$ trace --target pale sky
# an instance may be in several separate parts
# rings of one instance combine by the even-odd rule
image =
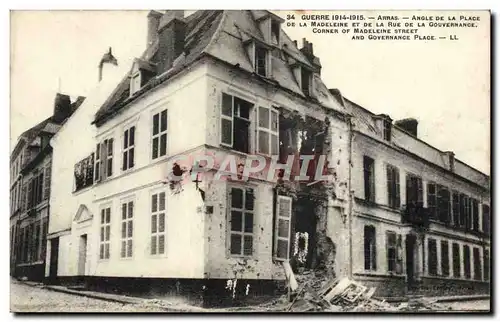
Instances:
[[[365,40],[355,41],[344,35],[314,34],[309,29],[284,27],[285,32],[300,45],[304,36],[314,44],[314,54],[320,57],[322,65],[322,77],[327,87],[340,89],[344,96],[375,113],[389,114],[394,120],[413,116],[419,120],[419,137],[439,149],[454,151],[457,158],[485,173],[490,174],[490,122],[489,21],[483,20],[477,28],[456,30],[459,41],[436,41],[432,42],[416,41],[400,42]],[[118,60],[120,71],[124,74],[131,66],[132,60],[144,51],[146,43],[147,11],[18,11],[11,14],[11,151],[19,134],[52,114],[54,97],[59,87],[62,93],[85,96],[97,83],[97,65],[104,52],[111,46]],[[440,28],[427,31],[438,36],[448,36],[451,32]],[[276,12],[285,18],[287,12]]]

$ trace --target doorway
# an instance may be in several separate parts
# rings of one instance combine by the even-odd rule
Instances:
[[[49,279],[54,280],[57,278],[58,260],[59,241],[59,237],[57,237],[50,240],[51,245],[50,254]]]
[[[416,240],[416,236],[412,234],[407,234],[406,237],[406,264],[407,284],[409,289],[412,289],[415,285],[415,260]]]
[[[78,268],[78,275],[81,276],[85,275],[86,269],[87,246],[87,234],[85,234],[80,236],[79,241],[79,247]]]

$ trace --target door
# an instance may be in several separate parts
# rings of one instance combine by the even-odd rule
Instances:
[[[414,286],[415,278],[415,254],[416,242],[416,238],[413,234],[408,234],[406,237],[406,269],[408,288],[412,288]]]
[[[59,240],[59,236],[50,240],[51,244],[50,257],[49,277],[50,279],[54,279],[57,277],[58,259]]]
[[[78,275],[81,276],[85,275],[86,269],[86,265],[87,245],[87,235],[85,234],[80,236],[79,242],[79,246]]]

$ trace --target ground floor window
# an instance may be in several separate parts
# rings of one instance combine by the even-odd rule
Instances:
[[[376,235],[374,226],[369,225],[364,227],[364,256],[365,270],[371,270],[376,271]]]
[[[441,274],[445,276],[448,276],[450,267],[449,264],[449,249],[448,242],[446,241],[441,241]]]
[[[477,280],[482,280],[481,264],[480,259],[480,252],[479,248],[475,247],[473,249],[473,254],[474,274],[474,279]]]
[[[152,195],[151,200],[151,240],[150,251],[151,255],[156,255],[165,254],[165,224],[166,196],[165,192],[161,192]]]
[[[236,187],[230,187],[229,210],[230,210],[229,217],[230,234],[229,237],[229,249],[231,255],[250,256],[253,254],[253,242],[254,236],[253,232],[254,214],[254,191],[252,188]]]
[[[437,249],[436,240],[434,239],[428,239],[428,271],[429,275],[437,275]]]
[[[490,279],[490,259],[489,250],[485,249],[484,248],[483,258],[483,262],[484,280],[487,281]]]
[[[471,277],[471,263],[470,248],[468,245],[464,245],[463,247],[464,261],[464,276],[466,279],[470,279]]]
[[[111,212],[111,208],[106,208],[101,210],[100,226],[101,224],[100,231],[100,246],[99,259],[110,259],[110,233],[111,223],[110,218]]]
[[[457,243],[453,243],[452,246],[453,269],[453,276],[457,278],[460,278],[461,274],[461,266],[460,251],[459,246]]]

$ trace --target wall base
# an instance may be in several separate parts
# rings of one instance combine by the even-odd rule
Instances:
[[[25,265],[19,266],[19,265],[15,267],[12,273],[12,276],[16,278],[21,278],[26,277],[28,280],[33,281],[42,281],[44,280],[45,270],[45,263],[39,263],[41,264]]]

